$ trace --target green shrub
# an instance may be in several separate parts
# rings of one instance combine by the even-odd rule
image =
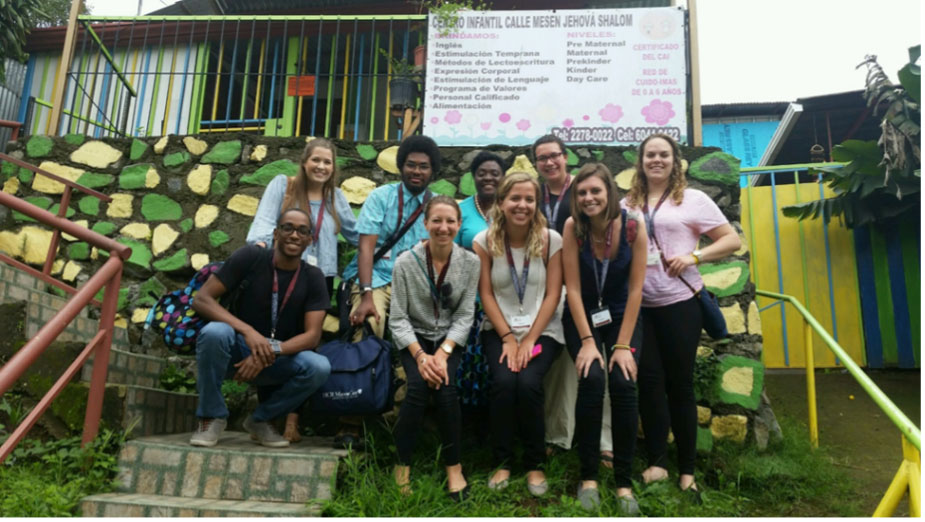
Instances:
[[[105,430],[84,448],[80,448],[80,436],[50,442],[28,439],[22,441],[0,468],[0,512],[6,517],[60,517],[76,515],[80,498],[88,495],[112,491],[118,466],[118,454],[125,440],[124,434]]]

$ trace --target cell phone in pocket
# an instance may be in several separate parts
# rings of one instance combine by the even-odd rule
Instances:
[[[537,356],[542,353],[542,345],[538,343],[533,347],[533,348],[531,352],[530,357],[531,360]]]

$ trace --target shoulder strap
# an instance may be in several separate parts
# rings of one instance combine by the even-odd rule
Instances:
[[[651,236],[654,242],[656,247],[659,251],[659,253],[663,267],[666,263],[666,260],[659,244],[657,237],[654,232],[654,226]],[[692,291],[695,296],[698,295],[698,291],[693,288],[679,273],[677,278],[686,286]]]
[[[622,213],[623,226],[626,237],[628,243],[633,244],[638,234],[638,221],[634,218],[630,218],[629,213],[625,210],[623,210]]]
[[[543,250],[544,266],[548,265],[549,253],[549,243],[550,243],[549,239],[550,237],[548,228],[544,228],[544,245]]]
[[[407,231],[412,227],[423,210],[426,203],[432,195],[431,191],[427,189],[422,203],[406,221],[402,227],[386,240],[386,242],[374,253],[373,260],[373,264],[383,257],[385,253],[389,251],[400,238],[404,236]]]

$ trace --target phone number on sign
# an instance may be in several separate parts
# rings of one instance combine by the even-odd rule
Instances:
[[[567,143],[607,143],[614,142],[637,143],[642,141],[647,137],[656,133],[664,133],[676,140],[680,140],[681,134],[680,129],[676,127],[553,127],[550,132]]]

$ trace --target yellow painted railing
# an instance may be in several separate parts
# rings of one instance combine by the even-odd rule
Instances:
[[[814,373],[813,330],[823,340],[828,348],[901,432],[902,436],[903,462],[873,515],[877,517],[885,517],[892,516],[898,504],[908,490],[909,496],[909,516],[921,517],[921,479],[920,468],[921,434],[918,428],[879,388],[797,299],[789,295],[760,290],[756,290],[756,294],[790,303],[799,312],[803,319],[803,326],[810,439],[813,446],[818,447],[818,427]]]

